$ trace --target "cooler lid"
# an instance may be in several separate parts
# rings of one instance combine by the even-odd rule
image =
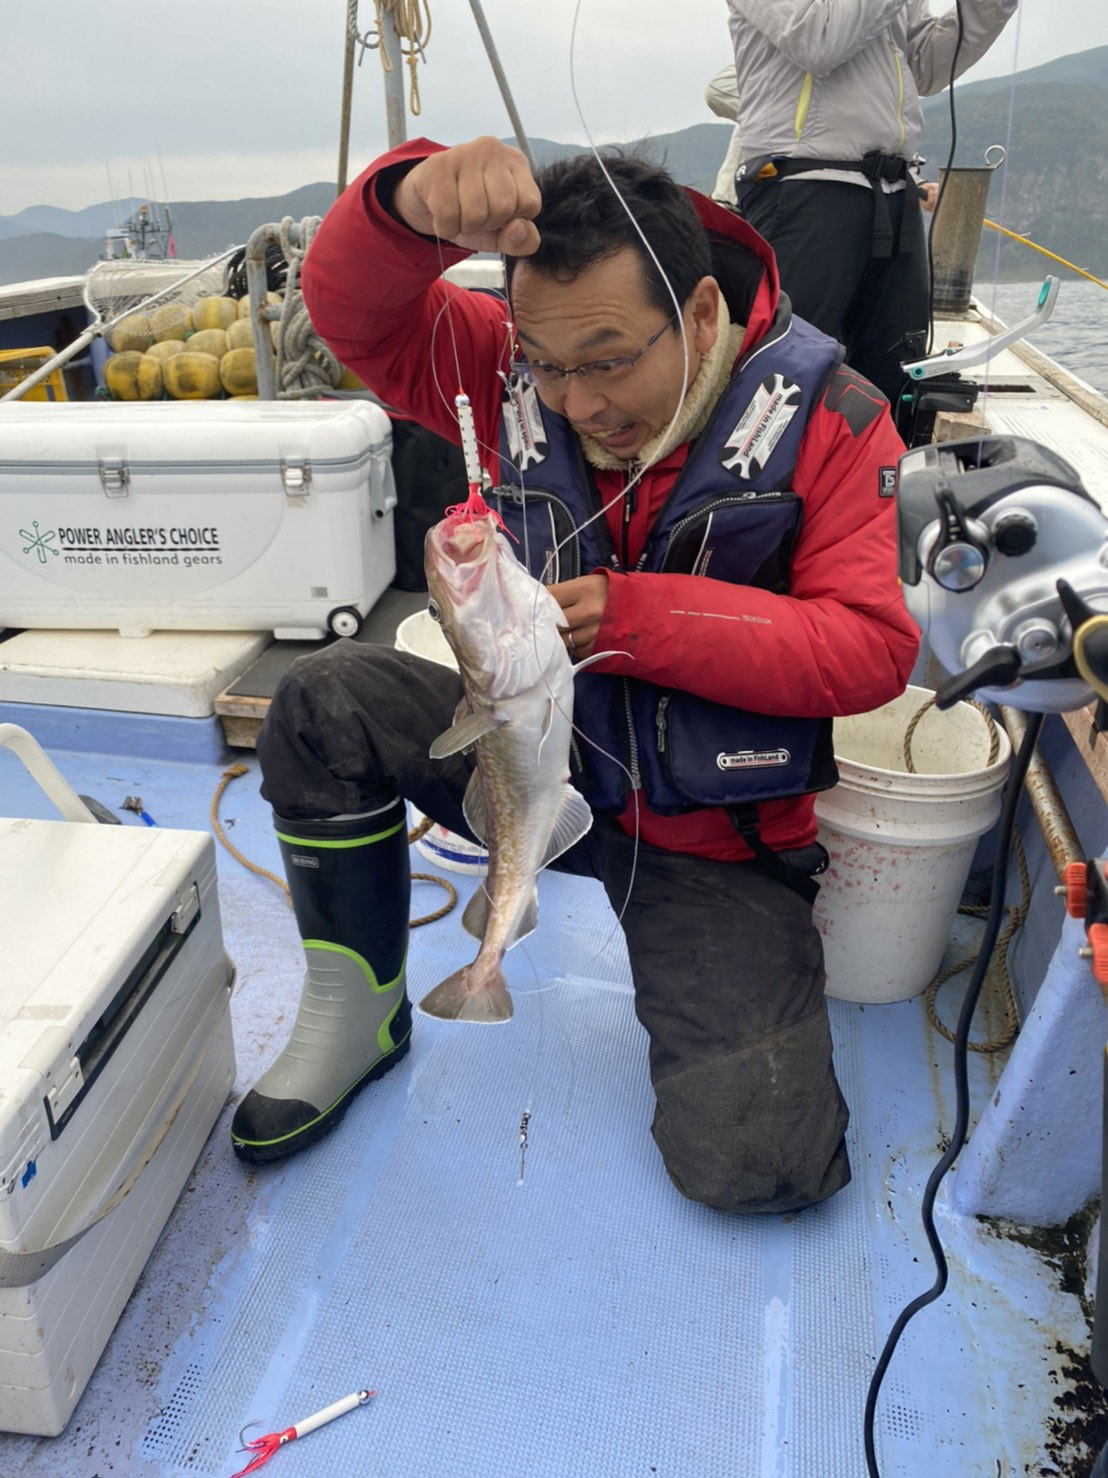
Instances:
[[[29,1072],[43,1078],[63,1069],[174,911],[178,893],[188,891],[202,851],[211,844],[206,834],[165,829],[0,818],[0,937],[5,941],[0,957],[0,1099],[22,1096],[32,1085],[19,1082]]]
[[[124,459],[130,468],[187,466],[191,469],[272,466],[287,458],[308,459],[314,467],[356,464],[391,446],[391,425],[384,409],[366,401],[284,402],[218,400],[185,402],[164,400],[145,402],[10,403],[0,406],[0,474],[53,469],[79,471],[115,459]]]

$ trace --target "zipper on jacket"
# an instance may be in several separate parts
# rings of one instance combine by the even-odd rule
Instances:
[[[667,724],[668,716],[667,711],[672,695],[666,693],[658,702],[655,718],[657,737],[657,750],[659,754],[665,754],[667,741]]]
[[[578,776],[582,775],[583,771],[583,763],[580,749],[578,745],[576,735],[571,730],[570,743],[571,765],[571,770]]]
[[[529,488],[526,492],[512,485],[506,485],[495,489],[495,496],[506,499],[525,512],[528,498],[537,503],[546,503],[550,509],[558,508],[563,516],[565,525],[572,537],[558,540],[558,529],[552,512],[551,516],[551,531],[558,545],[559,579],[577,578],[581,572],[581,554],[578,533],[572,513],[564,500],[544,490]],[[569,566],[568,573],[561,575],[561,566],[563,562]]]
[[[632,516],[637,507],[637,485],[632,486],[638,474],[637,464],[633,462],[628,465],[624,496],[621,532],[621,544],[622,566],[625,570],[630,567],[629,554],[629,527]]]
[[[642,789],[641,773],[639,763],[639,752],[631,704],[630,682],[624,677],[621,681],[623,687],[624,703],[629,743],[628,755],[632,789],[638,791]]]

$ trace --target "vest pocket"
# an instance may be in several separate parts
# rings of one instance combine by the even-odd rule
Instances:
[[[529,487],[525,493],[511,486],[498,486],[489,495],[490,501],[503,520],[514,541],[513,547],[517,557],[535,578],[547,585],[579,577],[581,562],[580,542],[574,519],[567,503],[549,491]]]
[[[761,715],[713,702],[679,690],[662,690],[647,684],[635,684],[634,702],[639,711],[641,733],[649,722],[654,734],[654,745],[641,747],[640,761],[647,800],[653,810],[674,813],[702,806],[732,806],[790,797],[828,788],[837,780],[831,736],[831,721]]]
[[[797,494],[787,491],[737,497],[716,497],[694,510],[670,530],[659,568],[662,572],[691,573],[736,584],[750,585],[782,594],[788,587],[791,561],[803,519],[803,502]]]

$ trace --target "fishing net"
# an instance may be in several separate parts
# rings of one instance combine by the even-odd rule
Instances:
[[[84,298],[90,317],[89,327],[67,346],[13,386],[0,385],[0,402],[22,398],[72,359],[97,337],[108,338],[121,321],[131,316],[167,306],[189,310],[198,299],[223,293],[228,261],[240,248],[233,248],[216,257],[196,262],[173,260],[109,260],[96,264],[87,275]]]
[[[229,252],[218,257],[207,260],[131,260],[98,262],[87,275],[84,297],[93,325],[102,333],[129,315],[153,306],[174,304],[190,308],[202,297],[220,295],[225,291]]]

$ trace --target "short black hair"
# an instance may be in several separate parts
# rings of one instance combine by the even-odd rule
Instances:
[[[673,313],[672,290],[683,309],[698,282],[713,271],[708,237],[686,192],[666,170],[644,156],[609,148],[602,152],[603,164],[661,265],[660,273],[593,152],[555,161],[536,172],[536,181],[542,193],[542,207],[535,221],[541,237],[539,249],[525,260],[535,270],[558,281],[572,282],[586,269],[630,246],[640,255],[647,298],[667,314]],[[518,258],[505,259],[508,290]]]

